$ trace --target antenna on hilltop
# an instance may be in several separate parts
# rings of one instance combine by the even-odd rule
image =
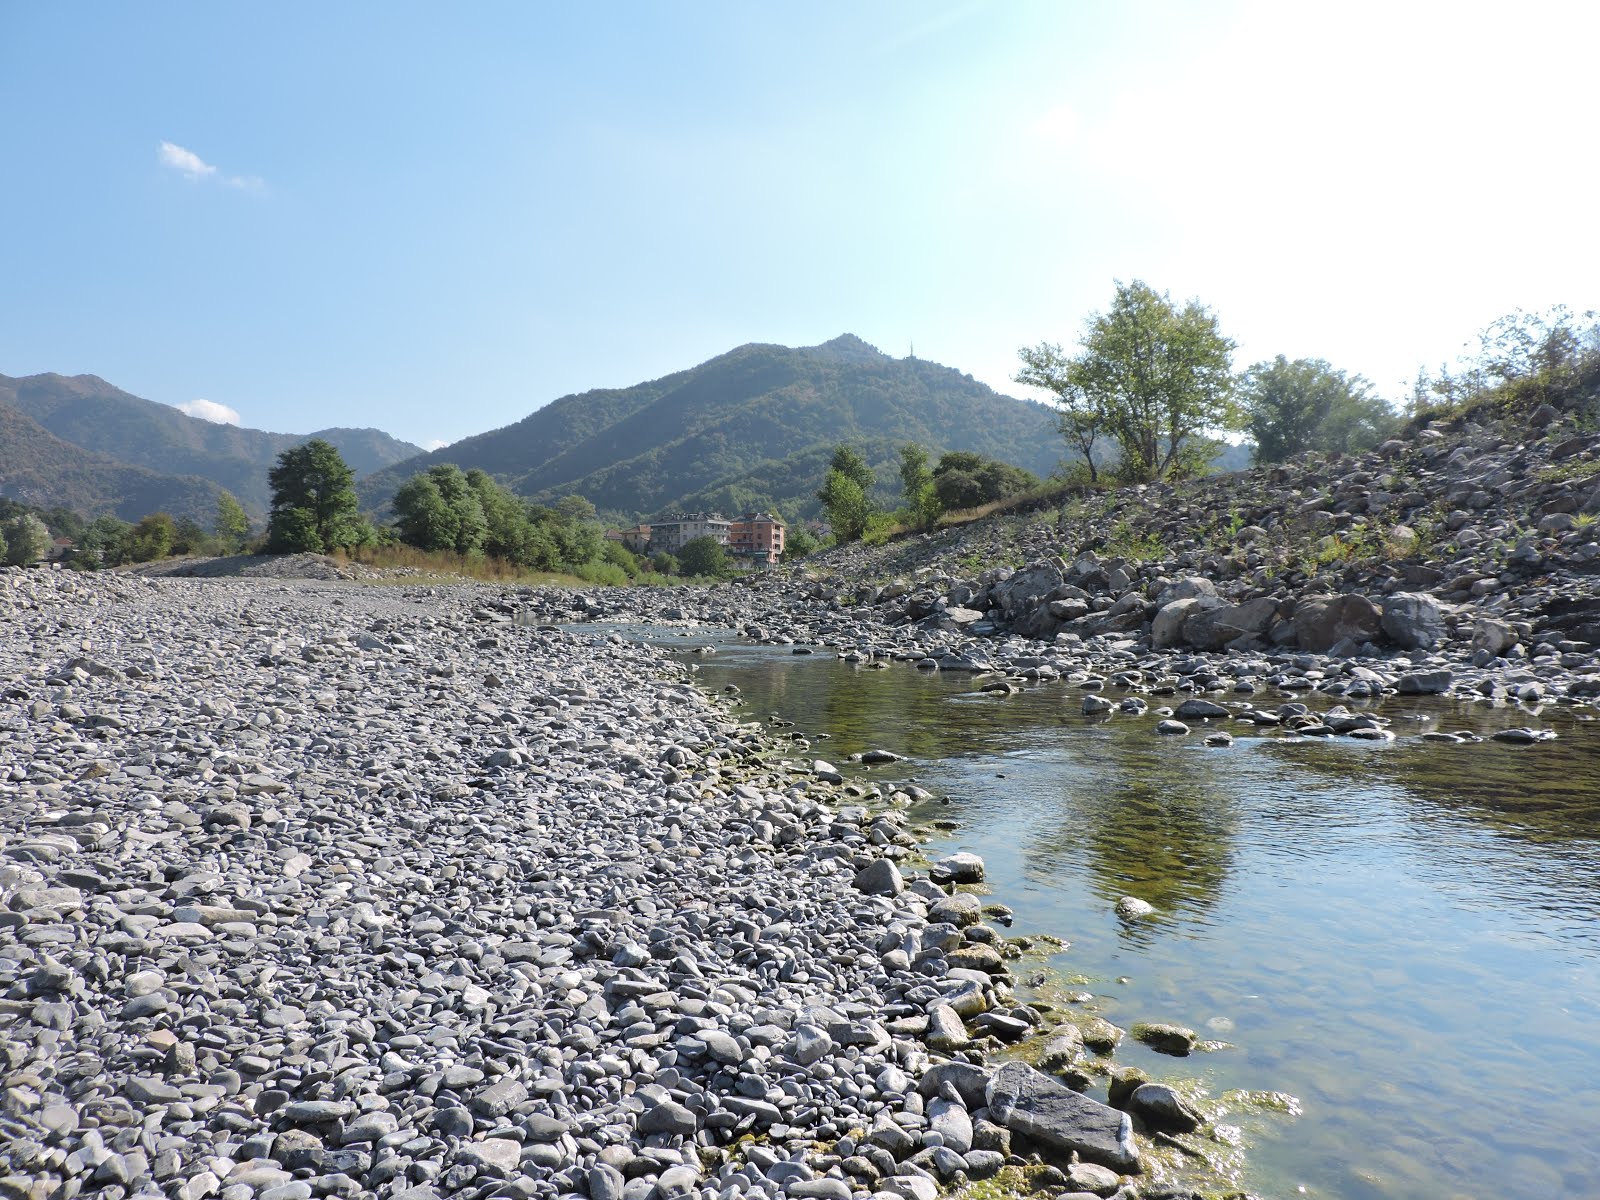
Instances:
[[[915,359],[914,342],[914,338],[910,343],[910,348],[908,356],[911,359]]]

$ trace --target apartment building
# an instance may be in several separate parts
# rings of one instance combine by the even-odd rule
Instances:
[[[675,554],[687,543],[703,536],[714,537],[720,544],[727,545],[732,523],[717,514],[698,513],[694,514],[679,514],[649,524],[650,534],[649,548],[651,553],[662,552]]]
[[[783,520],[763,512],[747,512],[730,522],[727,545],[730,555],[754,568],[762,568],[775,565],[783,554],[786,528]]]

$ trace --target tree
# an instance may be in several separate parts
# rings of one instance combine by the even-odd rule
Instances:
[[[576,523],[587,522],[597,522],[597,510],[594,504],[581,494],[570,494],[559,498],[554,505],[555,511],[565,520]]]
[[[427,472],[421,472],[411,477],[398,488],[391,502],[396,518],[396,528],[402,543],[431,552],[454,547],[458,524],[456,515],[444,500],[435,482]]]
[[[281,453],[268,477],[272,492],[271,514],[268,527],[269,547],[275,553],[324,552],[370,541],[371,532],[360,518],[357,498],[353,487],[354,473],[333,445],[321,439],[314,439]]]
[[[1336,397],[1329,411],[1319,426],[1313,440],[1315,446],[1328,450],[1354,454],[1369,450],[1398,432],[1401,422],[1390,405],[1382,399],[1362,391]]]
[[[652,570],[663,575],[677,575],[680,570],[680,565],[677,559],[669,553],[664,551],[658,551],[650,556],[650,565]]]
[[[210,555],[218,552],[216,540],[194,519],[187,517],[176,519],[170,554],[179,555]]]
[[[805,557],[817,551],[821,545],[819,540],[805,525],[794,525],[787,530],[783,558],[786,562]]]
[[[1035,347],[1024,347],[1018,351],[1024,366],[1013,378],[1016,382],[1050,391],[1057,396],[1056,418],[1058,429],[1071,448],[1079,454],[1086,465],[1090,484],[1098,483],[1098,466],[1095,455],[1096,447],[1104,431],[1104,417],[1098,405],[1090,399],[1073,375],[1073,363],[1058,344],[1042,343]]]
[[[48,528],[38,516],[30,512],[23,512],[6,521],[3,530],[3,538],[5,545],[5,560],[9,565],[26,566],[45,558],[52,544]]]
[[[447,547],[462,555],[481,554],[488,535],[488,524],[476,490],[471,487],[459,467],[453,464],[439,464],[429,469],[428,473],[443,500],[455,516],[455,534],[453,544]]]
[[[0,562],[5,562],[9,563],[7,543],[4,534],[4,527],[0,525]]]
[[[1062,365],[1043,347],[1023,354],[1025,365],[1031,353],[1039,356],[1040,380],[1053,378],[1045,368],[1058,369],[1065,392],[1058,391],[1074,414],[1068,430],[1107,434],[1120,450],[1119,472],[1129,480],[1156,480],[1200,471],[1209,457],[1212,432],[1244,429],[1244,413],[1235,401],[1231,357],[1235,343],[1221,333],[1216,317],[1195,299],[1180,305],[1138,280],[1118,284],[1111,308],[1087,319],[1081,354]]]
[[[250,523],[248,515],[235,496],[224,490],[218,496],[213,528],[223,553],[234,554],[240,551],[249,535]]]
[[[56,505],[39,514],[53,536],[59,538],[66,538],[75,542],[80,538],[87,527],[85,519],[73,510],[61,505]]]
[[[1270,362],[1258,362],[1248,369],[1243,380],[1243,398],[1249,421],[1249,430],[1255,442],[1255,460],[1259,463],[1276,463],[1312,447],[1318,428],[1331,410],[1336,397],[1352,391],[1352,381],[1321,359],[1298,359],[1291,362],[1280,354]]]
[[[867,495],[875,482],[872,470],[855,450],[847,445],[835,447],[823,485],[817,494],[836,539],[842,543],[861,538],[873,509]]]
[[[602,552],[602,561],[617,566],[631,579],[635,578],[640,570],[640,560],[617,541],[606,540]]]
[[[682,573],[689,576],[719,578],[729,574],[729,561],[724,547],[715,537],[704,535],[690,540],[680,548],[677,557]]]
[[[946,512],[971,509],[1029,491],[1040,483],[1030,472],[973,452],[953,451],[942,455],[932,474],[937,501]]]
[[[143,517],[132,529],[128,542],[129,556],[136,562],[147,562],[166,557],[171,553],[176,535],[176,525],[171,515],[165,512],[157,512]]]
[[[1352,453],[1370,448],[1396,427],[1396,418],[1385,402],[1369,394],[1369,383],[1359,376],[1349,376],[1320,359],[1288,360],[1280,354],[1273,361],[1254,364],[1243,376],[1242,394],[1258,463],[1278,462],[1307,449],[1321,449]]]
[[[78,540],[79,557],[78,562],[87,569],[96,569],[118,565],[126,560],[128,553],[127,547],[132,527],[114,516],[104,515],[91,522]]]
[[[834,448],[830,462],[830,470],[837,471],[845,475],[857,484],[864,494],[870,494],[876,482],[872,469],[855,449],[846,444],[842,444]]]
[[[911,524],[916,528],[925,530],[933,527],[942,510],[934,485],[933,475],[928,466],[927,452],[918,444],[910,443],[902,448],[900,469],[903,503]]]
[[[865,530],[872,511],[865,494],[857,481],[839,470],[830,469],[820,490],[817,495],[836,540],[842,543],[859,539]]]
[[[466,481],[476,497],[486,521],[486,533],[483,545],[483,553],[523,566],[539,565],[534,560],[543,554],[554,560],[554,542],[543,531],[537,536],[525,502],[503,488],[479,467],[466,472]]]

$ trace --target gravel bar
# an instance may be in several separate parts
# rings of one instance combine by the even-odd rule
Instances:
[[[1061,1190],[1135,1193],[1140,1123],[1020,1064],[984,1066],[985,1047],[1051,1031],[1011,992],[1007,946],[953,879],[981,877],[981,862],[918,875],[897,865],[916,845],[894,803],[854,804],[820,772],[792,773],[757,726],[741,724],[692,687],[684,668],[650,649],[515,622],[503,588],[371,587],[272,579],[182,580],[8,569],[0,586],[0,1197],[480,1197],[930,1199],[937,1191],[1020,1164],[1011,1137],[1060,1165]]]

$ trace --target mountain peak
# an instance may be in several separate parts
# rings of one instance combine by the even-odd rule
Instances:
[[[882,359],[887,357],[878,349],[856,335],[846,332],[811,349],[828,352],[832,356],[843,360],[856,361]]]

